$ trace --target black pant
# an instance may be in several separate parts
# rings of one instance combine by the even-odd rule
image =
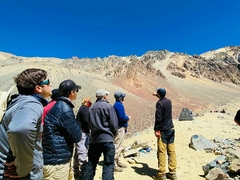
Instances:
[[[91,144],[90,145],[88,153],[88,163],[87,163],[85,172],[83,172],[83,175],[82,180],[93,180],[95,173],[97,164],[102,153],[103,153],[104,157],[103,171],[102,174],[102,180],[114,180],[114,173],[113,175],[114,169],[114,163],[115,147],[113,143],[114,142],[105,142],[107,143]]]

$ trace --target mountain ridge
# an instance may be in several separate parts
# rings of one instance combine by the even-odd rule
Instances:
[[[112,105],[114,101],[113,95],[116,90],[121,90],[127,94],[124,104],[126,109],[126,113],[132,117],[129,128],[129,136],[137,131],[141,131],[154,124],[154,118],[155,104],[157,100],[152,94],[159,87],[163,87],[167,89],[167,97],[172,100],[173,108],[173,118],[177,120],[182,108],[186,107],[191,109],[195,115],[200,115],[204,112],[211,110],[218,110],[218,106],[229,102],[240,94],[239,88],[240,80],[239,64],[240,60],[240,46],[228,46],[215,50],[209,51],[199,55],[189,55],[185,53],[171,52],[167,50],[155,51],[149,51],[139,57],[133,55],[131,56],[120,57],[112,55],[104,58],[82,58],[74,57],[66,59],[34,57],[26,57],[18,56],[8,53],[0,52],[0,76],[1,90],[7,90],[13,83],[13,78],[22,71],[27,68],[42,68],[47,70],[52,83],[53,88],[57,88],[59,83],[66,79],[72,79],[82,86],[82,88],[76,101],[74,110],[77,111],[81,104],[81,100],[85,97],[91,97],[92,101],[95,102],[95,91],[100,88],[104,88],[110,91],[109,101]]]

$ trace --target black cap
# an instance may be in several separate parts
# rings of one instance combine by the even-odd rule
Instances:
[[[75,82],[69,79],[64,81],[59,85],[59,90],[61,94],[67,94],[76,89],[81,89],[81,86],[76,84]]]
[[[163,88],[157,88],[157,94],[161,95],[159,96],[161,97],[165,97],[166,93],[166,90]]]

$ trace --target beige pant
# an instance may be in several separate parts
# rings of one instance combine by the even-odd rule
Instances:
[[[115,138],[114,142],[115,148],[115,155],[114,160],[115,158],[115,164],[118,162],[120,155],[124,148],[123,145],[123,141],[125,137],[125,129],[126,128],[122,127],[118,129],[118,133],[116,137]]]
[[[57,165],[44,165],[43,171],[44,175],[44,179],[47,180],[74,180],[74,178],[73,174],[71,160],[69,163]]]
[[[168,144],[163,143],[161,139],[162,138],[157,138],[158,149],[157,154],[158,158],[159,174],[163,174],[166,173],[166,169],[167,157],[168,159],[168,167],[169,173],[173,173],[172,174],[176,173],[176,168],[177,164],[176,157],[175,147],[174,143]],[[168,158],[167,156],[168,154]]]

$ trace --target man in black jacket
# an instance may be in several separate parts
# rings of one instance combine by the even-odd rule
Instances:
[[[173,123],[172,118],[172,107],[171,100],[165,97],[167,91],[163,88],[158,88],[156,94],[153,94],[159,98],[159,99],[156,104],[155,121],[154,129],[157,140],[158,149],[157,150],[158,162],[159,168],[158,173],[155,178],[155,180],[166,180],[166,175],[167,175],[168,178],[173,180],[177,180],[176,171],[177,162],[176,161],[176,155],[174,141],[175,136],[175,132]],[[168,154],[168,165],[169,173],[166,174],[166,163],[167,156]]]
[[[71,164],[71,160],[73,153],[73,144],[79,142],[81,138],[81,130],[75,118],[73,110],[74,106],[72,102],[77,97],[77,93],[81,87],[73,81],[69,79],[64,81],[59,85],[60,97],[55,104],[50,110],[46,116],[44,123],[44,126],[42,140],[43,147],[44,169],[44,180],[57,179],[73,179],[73,174]]]
[[[93,180],[97,164],[102,153],[103,153],[104,157],[103,171],[102,176],[102,180],[114,180],[114,163],[115,147],[113,143],[114,141],[114,137],[118,130],[118,119],[115,111],[112,105],[108,103],[108,96],[109,92],[103,89],[99,89],[96,93],[97,100],[89,109],[89,124],[91,131],[91,140],[89,149],[88,154],[88,162],[86,166],[86,170],[83,174],[82,180]]]

